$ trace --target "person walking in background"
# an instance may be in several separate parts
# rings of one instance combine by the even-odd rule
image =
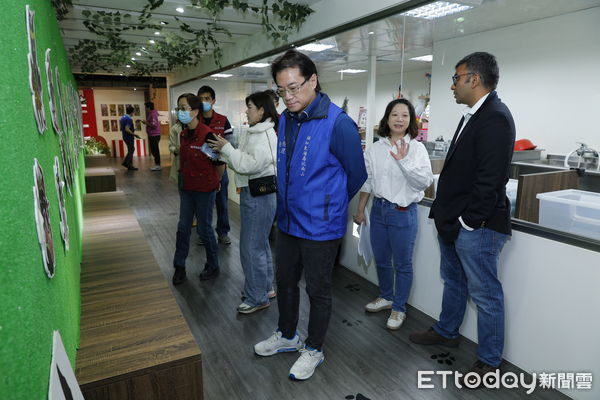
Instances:
[[[231,143],[233,139],[233,130],[230,123],[227,118],[223,115],[216,113],[213,108],[216,100],[216,95],[214,89],[209,86],[201,86],[198,91],[198,96],[202,102],[202,114],[200,121],[206,125],[216,134],[225,138]],[[225,169],[221,179],[221,186],[217,193],[216,201],[217,215],[217,224],[216,229],[219,243],[225,245],[230,245],[231,241],[228,235],[230,228],[228,214],[228,189],[229,181],[226,169]]]
[[[206,257],[206,263],[203,271],[200,275],[200,280],[207,280],[217,277],[219,273],[218,246],[211,223],[216,192],[219,187],[220,175],[224,169],[224,165],[218,166],[201,150],[208,136],[212,134],[211,130],[198,120],[202,107],[200,99],[192,94],[187,94],[180,97],[178,101],[178,118],[184,126],[181,132],[179,153],[180,159],[179,177],[180,211],[176,239],[176,248],[173,263],[175,271],[173,277],[173,285],[182,284],[186,279],[186,270],[185,263],[189,250],[189,244],[193,218],[195,214],[198,220],[198,232],[204,242]]]
[[[152,171],[158,171],[162,170],[161,165],[159,146],[160,137],[161,133],[160,125],[158,117],[158,112],[155,108],[153,102],[145,102],[146,112],[146,121],[140,121],[146,125],[146,130],[148,137],[150,150],[155,162],[154,166],[149,169]]]
[[[248,184],[254,179],[276,175],[276,160],[277,139],[274,129],[277,124],[276,111],[270,97],[264,91],[249,95],[245,100],[247,107],[246,113],[249,126],[248,130],[240,137],[238,150],[234,148],[228,141],[219,136],[207,142],[221,153],[221,160],[226,162],[230,168],[236,172],[235,177],[236,186],[241,189],[240,196],[241,230],[240,235],[240,258],[245,277],[244,292],[244,299],[237,309],[239,313],[248,314],[270,306],[269,298],[276,295],[272,289],[273,281],[273,261],[268,237],[276,210],[276,193],[261,195],[253,195]]]
[[[499,70],[495,56],[484,52],[476,52],[465,57],[456,64],[451,87],[457,103],[466,105],[447,154],[438,184],[436,197],[431,208],[429,217],[434,219],[437,230],[441,256],[440,270],[444,285],[442,308],[438,322],[427,331],[411,334],[409,339],[417,344],[456,346],[469,294],[477,307],[477,327],[478,335],[477,360],[470,371],[482,377],[487,373],[496,371],[501,364],[504,342],[504,299],[502,285],[498,277],[498,257],[511,232],[510,205],[504,188],[508,180],[515,136],[515,125],[509,109],[499,98],[495,90],[499,79]]]
[[[119,123],[122,134],[122,138],[125,143],[127,147],[127,153],[122,164],[125,167],[129,170],[136,171],[139,169],[134,167],[132,163],[134,151],[135,151],[135,137],[140,137],[135,134],[135,130],[133,121],[132,116],[134,112],[134,107],[129,104],[126,108],[126,114],[121,117]]]
[[[276,242],[277,284],[279,313],[278,328],[270,337],[254,345],[255,354],[269,356],[283,352],[300,350],[300,356],[289,371],[289,377],[296,380],[306,380],[312,376],[316,367],[324,361],[323,347],[332,309],[332,271],[338,248],[347,228],[347,210],[349,201],[358,191],[367,178],[357,125],[321,91],[315,65],[309,57],[295,50],[289,50],[272,63],[271,72],[279,93],[287,108],[280,118],[277,158],[277,214],[278,236]],[[298,285],[303,271],[305,276],[306,288],[310,301],[308,335],[304,346],[296,330],[299,318],[300,291]]]
[[[419,134],[414,107],[408,100],[398,99],[389,103],[380,122],[378,133],[382,138],[367,149],[365,159],[368,177],[360,192],[359,202],[354,220],[358,225],[365,221],[364,213],[370,194],[375,194],[370,215],[370,239],[377,270],[380,296],[365,306],[367,312],[375,312],[392,309],[386,325],[388,329],[395,330],[400,328],[406,317],[406,303],[411,289],[413,274],[412,256],[418,227],[417,204],[424,196],[424,190],[432,184],[433,178],[428,152],[423,144],[413,139]]]

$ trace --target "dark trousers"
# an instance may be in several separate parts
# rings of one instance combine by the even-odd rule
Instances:
[[[228,187],[229,181],[227,173],[227,170],[225,170],[222,177],[221,182],[221,190],[217,192],[216,197],[217,222],[216,231],[219,236],[228,234],[230,230],[228,215]]]
[[[318,350],[322,349],[327,330],[332,308],[332,270],[341,239],[325,241],[316,241],[299,238],[279,232],[276,243],[276,278],[278,295],[277,299],[279,311],[278,327],[285,338],[292,338],[295,334],[299,318],[299,306],[300,292],[298,284],[304,271],[306,290],[310,300],[310,310],[308,328],[308,336],[305,342],[307,346]]]
[[[153,157],[154,157],[155,165],[161,165],[159,147],[160,135],[156,135],[154,136],[148,136],[150,151]]]
[[[124,139],[124,141],[127,147],[127,153],[124,160],[123,165],[127,167],[132,167],[132,160],[135,149],[134,139],[132,138],[130,139]]]

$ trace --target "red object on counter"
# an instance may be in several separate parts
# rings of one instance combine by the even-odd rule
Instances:
[[[532,143],[529,139],[520,139],[515,142],[514,146],[514,150],[517,151],[532,150],[536,148],[537,146]]]

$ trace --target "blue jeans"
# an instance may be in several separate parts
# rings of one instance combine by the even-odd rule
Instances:
[[[222,176],[221,181],[221,189],[216,193],[216,197],[217,221],[216,231],[219,236],[228,234],[230,230],[228,215],[228,187],[229,181],[228,177],[227,170],[225,170]]]
[[[479,360],[494,367],[500,366],[504,343],[504,303],[502,286],[497,275],[497,267],[499,254],[509,236],[484,227],[471,231],[461,228],[457,239],[451,243],[446,242],[438,235],[438,239],[441,255],[441,274],[444,284],[442,307],[438,323],[433,326],[434,331],[447,338],[456,338],[459,334],[459,329],[462,323],[466,308],[467,298],[470,295],[477,307],[477,315],[478,343],[477,353]]]
[[[370,218],[370,236],[373,253],[377,268],[380,293],[380,297],[393,302],[392,309],[396,311],[406,312],[406,302],[409,296],[413,277],[412,258],[418,225],[417,214],[417,205],[413,203],[405,209],[398,209],[397,205],[381,198],[374,198]]]
[[[189,246],[193,217],[195,214],[197,219],[197,231],[203,241],[206,254],[206,263],[209,268],[218,268],[218,247],[215,235],[211,225],[212,219],[212,215],[215,199],[215,192],[201,192],[184,190],[180,190],[180,214],[177,228],[176,243],[176,248],[173,263],[175,267],[185,267],[185,261],[189,252]]]
[[[248,187],[242,187],[240,197],[241,230],[240,235],[240,258],[245,277],[244,294],[246,298],[245,303],[254,306],[264,304],[268,302],[267,292],[272,288],[273,278],[273,264],[271,250],[268,238],[276,209],[276,193],[255,197],[250,194]]]

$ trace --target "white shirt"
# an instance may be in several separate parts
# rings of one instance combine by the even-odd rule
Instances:
[[[462,112],[464,117],[464,121],[456,138],[455,143],[457,142],[459,137],[472,115],[476,113],[487,98],[489,94],[488,92],[487,94],[483,96],[471,107],[466,107]],[[469,231],[473,231],[475,228],[470,227],[463,221],[462,216],[459,216],[459,221],[464,228]]]
[[[392,145],[389,138],[383,138],[373,144],[365,153],[365,163],[368,176],[360,191],[373,194],[377,197],[383,198],[402,207],[406,207],[413,203],[418,202],[424,197],[424,190],[432,184],[433,178],[430,160],[425,146],[421,143],[410,138],[409,134],[403,138],[409,145],[408,155],[401,160],[396,160],[389,152],[397,153],[396,147]]]

